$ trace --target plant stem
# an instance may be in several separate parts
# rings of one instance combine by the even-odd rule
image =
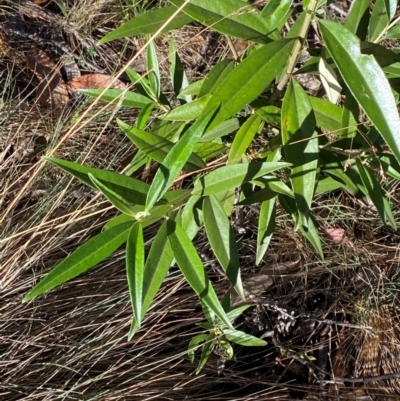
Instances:
[[[312,18],[316,10],[317,6],[318,0],[311,0],[306,10],[306,15],[298,37],[293,47],[292,53],[288,61],[286,72],[279,82],[276,91],[272,96],[274,101],[282,91],[287,84],[292,74],[297,62],[297,60],[301,52],[311,24]]]

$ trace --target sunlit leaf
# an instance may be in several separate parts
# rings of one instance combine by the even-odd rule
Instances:
[[[218,317],[222,321],[230,328],[233,328],[231,323],[221,305],[211,283],[196,249],[190,239],[182,228],[172,220],[167,220],[168,236],[175,259],[186,280],[200,298]]]
[[[76,277],[90,269],[109,256],[121,246],[127,239],[129,231],[133,222],[127,222],[102,232],[93,237],[78,248],[48,273],[23,299],[24,303]]]
[[[276,196],[275,198],[263,202],[261,206],[258,224],[257,241],[256,266],[260,264],[263,258],[271,240],[275,227],[276,203]]]
[[[238,330],[234,330],[224,329],[223,331],[225,336],[228,340],[241,345],[244,346],[263,346],[268,345],[266,341],[246,333]]]
[[[230,282],[244,301],[245,299],[240,273],[239,256],[234,233],[229,220],[224,211],[222,206],[214,196],[204,197],[203,204],[203,209],[205,226],[208,239],[210,243],[211,247],[221,266],[224,270]]]
[[[161,199],[164,194],[172,184],[189,159],[195,146],[218,108],[216,107],[197,120],[185,133],[171,149],[162,162],[162,164],[157,171],[148,193],[146,201],[146,210],[149,211],[158,200]]]
[[[293,164],[292,171],[290,178],[297,205],[297,209],[299,214],[299,221],[296,223],[297,227],[301,225],[307,228],[311,204],[314,192],[319,151],[317,134],[315,130],[316,122],[311,104],[308,99],[308,96],[297,81],[292,80],[287,90],[283,101],[282,110],[282,141],[284,148],[285,160]]]
[[[347,29],[358,37],[362,40],[365,40],[368,28],[370,12],[369,8],[370,4],[370,0],[358,0],[353,2],[346,21],[344,25]]]
[[[344,80],[351,91],[354,97],[363,108],[368,117],[381,134],[398,160],[400,161],[400,121],[396,103],[389,84],[386,77],[373,56],[367,56],[360,53],[360,43],[357,37],[340,24],[330,21],[321,20],[319,24],[324,41],[336,64]]]
[[[129,233],[127,241],[126,258],[126,262],[127,280],[129,288],[130,299],[136,322],[137,327],[140,329],[142,317],[142,304],[143,288],[144,266],[144,250],[143,229],[141,223],[137,222],[132,227]],[[130,333],[129,339],[132,337],[134,333]]]
[[[196,184],[192,192],[193,195],[201,195],[205,196],[233,189],[256,178],[280,169],[291,166],[291,163],[267,163],[254,162],[246,164],[238,164],[225,166],[218,168],[200,179]]]
[[[182,12],[176,13],[176,7],[170,6],[159,8],[155,8],[125,23],[102,38],[97,44],[100,45],[120,38],[129,37],[146,34],[151,34],[156,33],[165,23],[166,25],[161,32],[179,28],[193,21],[188,15]]]

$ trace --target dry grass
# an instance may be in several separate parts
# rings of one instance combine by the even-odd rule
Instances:
[[[119,252],[88,273],[26,305],[21,303],[22,298],[54,265],[101,228],[113,212],[108,203],[93,192],[42,161],[40,156],[53,154],[99,167],[122,170],[121,161],[134,150],[115,125],[115,115],[129,123],[137,117],[133,111],[116,109],[112,106],[82,104],[78,108],[65,110],[62,115],[49,114],[33,105],[32,95],[9,101],[10,88],[22,75],[26,81],[30,75],[14,64],[13,81],[6,84],[0,111],[0,153],[10,145],[23,156],[11,158],[0,177],[0,297],[0,395],[3,400],[261,400],[269,399],[290,400],[307,395],[308,399],[373,400],[395,399],[400,390],[398,377],[389,381],[349,384],[335,388],[310,383],[308,370],[278,352],[272,344],[265,348],[252,349],[236,348],[236,360],[227,362],[221,376],[217,372],[217,356],[210,361],[200,375],[194,375],[196,365],[189,362],[186,352],[190,339],[201,330],[194,325],[203,318],[197,299],[177,271],[172,269],[141,329],[131,342],[126,342],[131,315],[124,268],[123,251]],[[345,377],[395,373],[399,368],[398,251],[399,235],[382,230],[377,215],[340,192],[317,199],[313,207],[322,228],[343,227],[349,238],[350,244],[332,244],[327,238],[324,245],[325,261],[320,261],[302,237],[293,231],[288,217],[280,210],[277,220],[277,230],[262,267],[254,267],[255,238],[238,238],[244,279],[259,274],[260,269],[295,260],[301,261],[297,271],[277,276],[265,295],[300,309],[323,294],[325,299],[321,308],[323,317],[373,326],[376,335],[372,336],[358,329],[331,327],[326,336],[318,338],[320,327],[313,328],[308,338],[300,331],[282,343],[290,349],[311,353],[319,347],[331,347],[337,355],[339,339]],[[87,59],[81,40],[94,41],[93,36],[108,31],[119,18],[121,2],[111,7],[108,2],[87,0],[86,10],[90,10],[90,23],[85,23],[72,1],[66,11],[72,27],[68,33]],[[97,58],[88,60],[111,73],[128,63],[140,41],[129,40],[105,47]],[[194,27],[176,34],[186,66],[196,64],[204,42],[204,32]],[[387,181],[396,214],[399,218],[398,188]],[[257,216],[248,210],[244,226],[256,232]],[[210,273],[219,294],[225,293],[226,285],[210,268]],[[161,54],[166,55],[164,37],[157,41]],[[1,58],[1,67],[11,69],[10,59]],[[201,234],[196,241],[200,249],[206,248]],[[334,370],[333,358],[332,354],[327,368]],[[254,327],[250,327],[254,334],[261,335]],[[164,74],[169,66],[164,62]]]

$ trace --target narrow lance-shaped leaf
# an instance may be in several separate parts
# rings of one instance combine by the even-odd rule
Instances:
[[[231,148],[228,158],[227,164],[238,163],[252,142],[256,134],[260,127],[261,119],[258,115],[254,114],[248,118],[236,134],[233,142]]]
[[[271,162],[262,163],[258,162],[253,162],[246,164],[238,164],[225,166],[218,168],[210,173],[199,179],[192,192],[193,195],[201,195],[205,196],[219,193],[220,192],[231,190],[239,186],[256,178],[280,169],[291,166],[291,163]]]
[[[358,157],[356,160],[356,165],[361,178],[364,185],[364,187],[360,187],[370,199],[373,203],[377,209],[380,216],[384,224],[386,223],[386,219],[388,220],[395,230],[397,229],[395,220],[392,213],[389,205],[386,199],[383,194],[380,186],[378,181],[373,175],[362,163]]]
[[[67,172],[77,178],[84,183],[93,188],[97,189],[89,176],[89,173],[99,181],[107,186],[111,190],[129,202],[144,205],[147,194],[150,187],[148,184],[134,178],[108,170],[98,169],[72,162],[60,159],[46,157],[45,160]]]
[[[312,108],[307,95],[300,85],[294,80],[292,80],[286,92],[282,107],[282,140],[284,148],[285,158],[287,161],[293,164],[291,177],[290,177],[299,215],[299,220],[296,225],[298,227],[301,225],[308,228],[308,219],[310,212],[310,208],[313,197],[316,177],[316,171],[318,164],[318,156],[319,152],[317,134],[315,130],[316,123]]]
[[[369,13],[370,0],[358,0],[353,2],[350,10],[349,14],[345,23],[345,27],[362,40],[365,40],[367,32],[370,12]]]
[[[245,297],[240,272],[239,257],[235,237],[229,220],[226,215],[222,206],[214,196],[204,197],[203,203],[204,221],[207,234],[211,247],[219,262],[226,274],[230,282],[234,287],[236,291],[244,301]]]
[[[372,10],[369,27],[368,36],[368,42],[374,42],[380,37],[381,37],[384,31],[389,23],[389,19],[387,9],[385,4],[387,0],[376,0]]]
[[[127,241],[126,258],[126,266],[128,286],[129,286],[130,299],[136,322],[138,328],[140,328],[142,317],[142,304],[143,288],[144,266],[144,250],[143,229],[141,223],[137,222],[132,227],[129,233]],[[129,339],[132,337],[133,333],[130,332]]]
[[[89,173],[89,177],[95,186],[118,210],[127,215],[134,217],[137,215],[134,210],[134,206],[129,203],[126,199],[105,185],[100,181],[96,179],[93,175]]]
[[[23,302],[26,302],[66,282],[71,279],[76,277],[90,269],[109,256],[116,250],[126,241],[132,222],[127,222],[105,231],[97,235],[89,240],[73,252],[52,270],[24,297]]]
[[[207,340],[208,336],[207,334],[199,334],[192,338],[192,339],[189,344],[188,349],[188,354],[189,358],[192,363],[194,362],[195,351],[200,347],[201,347],[200,343],[204,342]]]
[[[268,28],[268,31],[272,31],[277,28],[282,19],[283,19],[290,9],[291,5],[292,7],[293,0],[270,0],[267,4],[263,9],[260,15],[265,18],[265,22]]]
[[[149,211],[152,207],[164,194],[172,184],[190,157],[195,146],[206,129],[207,126],[217,110],[217,106],[202,117],[197,120],[179,140],[173,147],[163,161],[156,174],[147,196],[146,205],[146,210]]]
[[[268,43],[272,40],[265,36],[268,32],[268,28],[261,16],[253,6],[240,0],[226,0],[222,1],[208,0],[191,0],[183,9],[190,17],[207,26],[211,27],[215,31],[231,36],[260,43]],[[171,0],[169,1],[177,7],[182,6],[186,0]]]
[[[213,126],[231,117],[258,97],[283,69],[292,50],[294,41],[283,39],[261,47],[253,52],[232,71],[215,91],[207,107],[210,108],[221,102],[221,108],[214,121]]]
[[[177,51],[175,41],[171,37],[169,45],[169,50],[170,72],[171,80],[174,91],[176,97],[178,97],[180,92],[189,86],[189,82],[185,72],[184,67],[180,58]],[[191,102],[193,98],[189,95],[183,95],[182,98],[187,102]]]
[[[224,329],[224,334],[228,340],[241,345],[244,346],[264,346],[268,343],[264,340],[253,336],[244,332],[238,330],[234,330]]]
[[[145,264],[143,280],[142,303],[142,313],[140,321],[144,318],[153,300],[161,286],[164,279],[168,272],[173,260],[173,255],[167,234],[167,225],[165,221],[157,233],[154,239]],[[135,316],[134,318],[130,330],[130,338],[138,330],[139,326]]]
[[[124,90],[118,89],[109,89],[105,91],[102,89],[81,89],[80,92],[88,96],[99,98],[105,102],[109,102],[115,104],[120,104],[123,106],[133,108],[138,108],[140,109],[150,103],[153,103],[153,100],[147,97],[140,94]]]
[[[160,95],[161,87],[161,82],[159,64],[155,46],[152,40],[148,45],[146,50],[147,54],[146,60],[147,66],[148,78],[153,92],[156,99],[158,99]]]
[[[207,362],[215,345],[215,334],[216,333],[212,332],[207,337],[204,345],[203,348],[199,364],[196,370],[196,374],[199,374]]]
[[[344,80],[355,98],[363,108],[368,117],[380,133],[396,157],[400,162],[400,121],[396,103],[387,79],[385,75],[373,56],[369,56],[361,54],[360,49],[360,43],[357,37],[340,24],[330,21],[319,21],[320,28],[324,41],[336,64]]]
[[[167,6],[165,7],[153,9],[125,23],[102,38],[97,44],[100,45],[108,42],[114,40],[126,37],[131,37],[139,35],[150,34],[155,33],[165,25],[162,32],[179,28],[193,21],[193,19],[183,12],[177,12],[177,8],[173,6]]]
[[[214,312],[219,319],[225,323],[228,327],[234,329],[230,321],[220,303],[199,256],[193,244],[180,225],[171,220],[167,220],[168,233],[168,237],[176,260],[179,267],[187,281],[202,301],[204,303]]]
[[[162,163],[169,152],[170,152],[174,145],[171,141],[151,132],[148,132],[132,127],[120,120],[117,120],[117,123],[130,140],[142,151],[157,162]],[[183,169],[186,171],[196,171],[206,166],[203,160],[199,156],[194,153],[192,153],[189,158]]]
[[[259,265],[263,258],[271,240],[274,230],[275,226],[276,204],[276,196],[275,198],[263,202],[261,206],[259,220],[258,225],[257,242],[256,265]]]

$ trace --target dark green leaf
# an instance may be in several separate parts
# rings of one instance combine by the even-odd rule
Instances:
[[[177,51],[175,42],[172,37],[170,40],[169,50],[170,72],[171,80],[175,95],[177,97],[179,96],[180,92],[189,86],[189,82],[185,72],[184,67],[180,58]],[[187,103],[192,101],[191,95],[187,95],[182,97]]]
[[[76,277],[90,269],[109,256],[121,246],[127,239],[129,231],[133,222],[127,222],[100,233],[89,240],[73,252],[52,270],[24,297],[23,302],[26,302]]]
[[[196,370],[196,374],[199,374],[207,362],[212,351],[215,345],[215,335],[213,332],[208,335],[204,345],[203,348],[199,364]]]
[[[176,13],[177,9],[173,6],[166,6],[168,7],[155,8],[148,12],[139,16],[132,20],[127,22],[108,34],[99,41],[98,44],[99,45],[121,38],[147,34],[154,34],[162,28],[162,32],[176,29],[188,24],[194,20],[188,16],[188,15],[182,12]]]

